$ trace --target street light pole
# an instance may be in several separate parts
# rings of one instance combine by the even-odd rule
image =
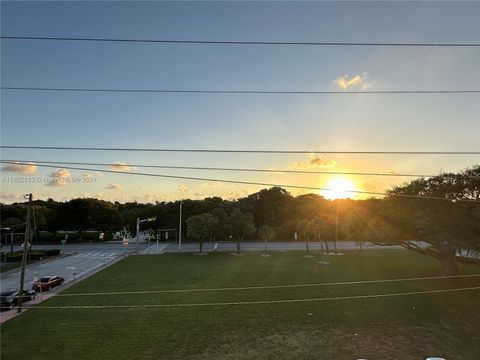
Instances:
[[[181,251],[182,232],[182,208],[183,202],[180,202],[180,206],[179,221],[179,229],[178,242],[178,250]]]
[[[139,239],[140,223],[146,222],[149,221],[154,221],[156,220],[156,216],[152,218],[142,219],[142,220],[139,218],[137,218],[136,232],[136,240],[135,253],[138,253],[139,251]]]
[[[135,253],[138,253],[139,243],[139,238],[140,222],[140,218],[137,218],[136,229],[136,238]]]

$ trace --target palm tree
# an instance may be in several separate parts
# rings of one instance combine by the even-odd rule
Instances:
[[[303,238],[304,239],[306,248],[307,256],[310,256],[309,248],[308,235],[309,235],[310,221],[303,219],[299,221],[298,222],[296,228],[298,232],[302,234]]]
[[[322,218],[318,217],[315,217],[310,223],[309,228],[309,232],[318,240],[320,244],[321,252],[324,253],[324,249],[323,244],[324,235],[328,230],[327,224],[325,222]],[[328,245],[325,241],[325,245],[328,253]]]

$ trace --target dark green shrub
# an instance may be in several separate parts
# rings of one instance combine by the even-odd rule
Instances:
[[[45,255],[48,256],[56,256],[60,254],[60,249],[47,249],[45,250],[44,251]]]
[[[12,253],[14,254],[7,254],[6,257],[6,261],[9,262],[14,262],[21,261],[22,259],[22,254],[16,253]]]

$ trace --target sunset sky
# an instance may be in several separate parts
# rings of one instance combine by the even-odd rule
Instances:
[[[375,151],[480,151],[480,94],[367,95],[253,95],[89,93],[34,92],[2,90],[1,95],[1,145],[11,145],[228,149]],[[338,47],[152,44],[26,41],[1,40],[1,86],[103,88],[245,90],[480,90],[480,48],[400,47]],[[1,32],[3,36],[113,37],[124,38],[201,40],[480,43],[480,2],[336,2],[169,3],[165,2],[1,2]],[[415,155],[229,154],[149,153],[14,150],[2,149],[1,159],[9,159],[221,167],[433,174],[442,171],[456,171],[480,162],[479,156]],[[20,201],[23,193],[33,192],[34,198],[64,200],[82,195],[118,201],[156,201],[213,196],[236,198],[257,191],[263,187],[198,181],[152,178],[81,171],[3,165],[0,202]],[[175,175],[319,187],[326,187],[334,176],[298,174],[251,173],[140,169],[123,166],[123,170]],[[380,192],[410,179],[357,176],[344,176],[359,190]],[[42,182],[14,184],[11,179],[24,176],[45,177],[53,174],[79,178],[89,173],[95,182],[61,183]]]

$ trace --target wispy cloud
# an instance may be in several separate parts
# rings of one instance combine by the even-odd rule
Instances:
[[[120,191],[123,190],[123,186],[119,184],[113,183],[109,183],[105,188],[108,190],[116,191]]]
[[[0,202],[5,203],[23,202],[23,203],[28,201],[28,195],[24,193],[0,193]],[[41,199],[45,200],[52,197],[52,194],[43,192],[38,192],[34,191],[32,194],[34,200],[38,200]]]
[[[37,165],[31,162],[30,162],[26,164],[20,164],[16,162],[16,163],[12,164],[8,164],[2,167],[2,171],[11,172],[13,172],[17,174],[26,175],[32,175],[36,173],[37,171]]]
[[[191,192],[191,190],[188,186],[184,185],[179,185],[177,189],[177,193],[186,194]]]
[[[111,167],[112,170],[116,171],[120,171],[127,172],[136,169],[136,167],[133,167],[126,163],[125,162],[117,161]]]
[[[335,81],[335,83],[339,89],[344,90],[356,89],[365,90],[370,88],[371,84],[367,82],[368,73],[361,73],[363,74],[358,74],[354,76],[350,76],[346,74],[337,78]]]
[[[317,168],[324,167],[328,168],[335,167],[337,163],[333,160],[326,159],[322,156],[320,156],[317,154],[309,154],[307,160],[305,161],[298,161],[289,165],[290,170],[291,169],[300,169]]]
[[[58,186],[62,187],[66,185],[69,181],[71,177],[71,173],[68,169],[61,168],[51,173],[48,180],[46,184],[48,186]]]

